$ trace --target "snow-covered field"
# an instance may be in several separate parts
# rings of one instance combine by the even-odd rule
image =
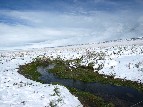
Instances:
[[[108,43],[93,44],[62,47],[50,48],[44,48],[34,49],[11,51],[0,51],[0,107],[49,107],[53,105],[57,105],[59,107],[78,107],[82,106],[78,99],[69,93],[69,92],[65,87],[57,85],[43,84],[27,79],[23,76],[17,73],[18,67],[20,65],[31,62],[33,58],[35,58],[40,55],[44,55],[56,58],[58,56],[59,56],[64,59],[72,59],[79,58],[82,56],[84,57],[82,63],[85,64],[92,62],[94,63],[94,68],[96,69],[101,63],[105,66],[98,72],[102,74],[113,75],[116,77],[114,78],[120,78],[129,80],[136,81],[143,83],[143,40],[136,40],[134,41],[120,41]],[[96,53],[102,54],[102,58],[95,58],[98,54]],[[93,56],[92,55],[93,53],[97,55]],[[88,55],[91,57],[86,57]]]
[[[80,107],[82,106],[78,99],[72,95],[70,93],[65,87],[57,85],[52,85],[48,84],[46,85],[30,80],[27,79],[21,75],[17,73],[18,64],[19,65],[32,61],[32,58],[38,56],[36,55],[44,53],[39,51],[38,52],[26,51],[22,51],[20,52],[1,52],[0,63],[0,107],[52,107],[55,105],[58,107]]]

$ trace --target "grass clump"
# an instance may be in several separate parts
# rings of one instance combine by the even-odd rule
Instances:
[[[37,71],[37,67],[40,66],[47,66],[50,62],[49,63],[50,60],[49,59],[43,60],[43,58],[38,57],[35,59],[33,59],[33,62],[23,65],[20,65],[19,68],[18,73],[22,74],[23,75],[27,78],[35,81],[43,83],[44,82],[40,80],[39,77],[42,75],[38,72]]]
[[[102,98],[94,95],[88,92],[80,91],[74,88],[68,88],[71,93],[77,97],[78,97],[78,98],[81,102],[84,107],[115,107],[113,103],[109,103],[105,102]]]
[[[83,107],[115,107],[115,105],[113,103],[109,102],[105,102],[104,99],[100,97],[90,93],[89,92],[81,91],[75,88],[67,87],[67,88],[70,92],[71,94],[79,98],[77,99],[82,103]],[[54,85],[60,85],[64,86],[64,85],[58,82],[51,83]]]
[[[143,84],[128,80],[116,78],[117,79],[114,79],[114,75],[109,75],[99,74],[96,70],[96,72],[94,71],[93,64],[88,64],[88,66],[80,65],[80,63],[79,59],[71,60],[67,60],[65,61],[61,59],[59,60],[56,59],[51,62],[55,64],[55,65],[53,69],[49,69],[48,71],[55,74],[56,75],[61,78],[68,79],[80,80],[86,82],[98,82],[106,84],[110,84],[118,86],[126,86],[134,88],[138,90],[143,91]],[[70,66],[70,64],[71,62],[75,64],[74,66],[76,67]]]
[[[99,74],[97,70],[95,73],[93,66],[94,65],[93,63],[89,63],[87,66],[83,65],[80,64],[80,63],[82,59],[80,58],[72,60],[64,60],[59,57],[52,60],[49,58],[44,57],[40,58],[39,57],[35,59],[30,63],[25,65],[21,65],[18,72],[28,78],[39,82],[43,82],[38,78],[42,75],[41,74],[37,72],[37,67],[42,66],[46,67],[47,66],[53,64],[54,66],[54,68],[50,69],[48,69],[48,72],[50,72],[56,75],[61,78],[67,79],[71,79],[78,80],[86,82],[98,82],[106,84],[110,84],[118,86],[126,86],[131,87],[137,89],[141,91],[143,91],[143,84],[135,82],[129,80],[121,79],[114,79],[114,75],[109,76],[101,74]]]
[[[98,82],[106,84],[110,84],[118,86],[126,86],[130,87],[143,91],[143,84],[135,82],[129,81],[131,80],[118,79],[114,79],[114,75],[109,76],[101,74],[100,75],[97,71],[96,73],[93,67],[94,65],[93,63],[89,63],[87,66],[83,65],[80,64],[80,63],[82,59],[80,58],[72,60],[64,60],[60,58],[59,57],[52,60],[53,59],[43,57],[41,58],[37,57],[39,58],[34,59],[33,62],[23,65],[20,66],[18,72],[23,75],[27,78],[43,83],[39,78],[41,75],[37,70],[37,67],[43,66],[44,67],[51,65],[54,65],[54,67],[47,70],[50,72],[56,75],[61,78],[67,79],[71,79],[78,80],[86,82]],[[85,107],[113,107],[115,106],[111,103],[108,103],[104,101],[101,97],[96,96],[88,92],[86,92],[80,91],[74,88],[68,88],[72,94],[79,98],[79,99],[84,106]],[[57,89],[54,89],[58,96],[59,95]],[[57,81],[52,84],[59,84]],[[53,104],[51,101],[51,106],[53,106]]]

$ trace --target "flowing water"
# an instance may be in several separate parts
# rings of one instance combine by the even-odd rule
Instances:
[[[116,106],[117,107],[130,107],[135,104],[143,100],[143,92],[139,92],[138,90],[131,88],[123,86],[116,86],[108,84],[104,84],[95,82],[89,82],[91,83],[70,79],[62,79],[53,74],[48,72],[48,69],[51,69],[55,66],[53,65],[49,65],[49,66],[45,68],[43,67],[38,67],[37,70],[42,75],[39,79],[43,81],[48,84],[48,83],[57,82],[69,87],[78,89],[79,90],[89,92],[95,95],[100,96],[106,101],[113,102]],[[143,103],[141,103],[136,106],[133,107],[143,107]]]

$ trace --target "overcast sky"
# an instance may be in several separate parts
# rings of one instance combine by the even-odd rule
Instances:
[[[108,40],[120,39],[124,39],[134,37],[139,37],[143,36],[143,0],[0,0],[0,49],[3,49],[9,47],[31,46],[29,45],[38,46],[40,42],[40,44],[46,44],[47,47],[72,44],[87,43],[103,41]]]

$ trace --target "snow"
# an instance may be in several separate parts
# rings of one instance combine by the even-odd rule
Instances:
[[[26,51],[20,52],[16,51],[18,52],[1,52],[0,65],[0,107],[50,107],[50,104],[56,104],[57,106],[58,107],[79,107],[83,106],[81,104],[75,96],[71,95],[69,91],[64,87],[63,86],[47,84],[43,84],[27,79],[21,75],[17,72],[18,65],[21,65],[29,62],[33,60],[31,59],[35,57],[39,54],[37,53],[31,51],[31,52]],[[54,95],[55,91],[53,90],[56,88],[58,88],[59,95]]]
[[[86,65],[91,62],[94,62],[94,68],[97,68],[99,64],[104,64],[103,69],[97,71],[101,74],[111,75],[115,75],[115,78],[127,79],[128,80],[135,81],[143,83],[143,40],[136,40],[134,41],[121,41],[105,43],[80,45],[62,47],[48,48],[28,49],[24,48],[23,50],[14,50],[0,51],[0,107],[50,107],[50,104],[55,104],[59,107],[82,107],[82,105],[76,97],[74,96],[63,86],[47,84],[43,84],[27,79],[23,76],[19,74],[17,72],[19,65],[23,65],[23,64],[31,62],[32,60],[38,56],[43,55],[48,56],[53,58],[60,57],[64,59],[72,59],[79,58],[83,55],[83,59],[81,64]],[[100,55],[104,55],[100,60],[99,55],[96,59],[95,56],[87,57],[86,56],[86,55],[90,55],[92,53],[97,53]],[[58,90],[59,94],[54,95],[55,91],[55,87]]]

